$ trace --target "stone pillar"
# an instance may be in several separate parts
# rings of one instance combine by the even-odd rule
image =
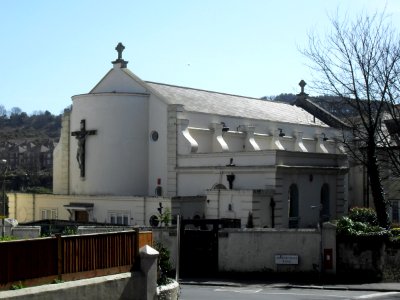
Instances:
[[[168,120],[167,143],[167,153],[168,159],[167,167],[168,171],[167,178],[167,196],[173,197],[177,195],[177,174],[176,170],[177,162],[177,147],[178,147],[177,143],[178,135],[177,137],[178,118],[178,114],[184,110],[182,105],[174,105],[168,105]]]
[[[141,272],[144,274],[143,289],[139,290],[144,294],[138,295],[139,299],[146,300],[152,300],[157,299],[157,271],[158,267],[157,263],[159,252],[151,247],[147,245],[142,247],[139,251],[140,257],[140,264]]]
[[[328,222],[322,224],[322,250],[323,260],[322,262],[324,267],[323,269],[325,273],[330,274],[336,274],[337,257],[336,250],[336,226]]]

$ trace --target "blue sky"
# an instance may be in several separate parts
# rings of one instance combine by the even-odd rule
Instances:
[[[94,0],[71,0],[65,1],[43,0],[1,0],[0,5],[0,62],[1,104],[9,110],[13,107],[19,107],[28,114],[46,110],[59,115],[71,102],[71,96],[89,92],[111,67],[111,62],[118,56],[114,48],[121,41],[126,47],[122,57],[129,62],[128,68],[144,80],[159,82],[254,97],[299,92],[298,82],[302,79],[309,82],[311,77],[307,62],[298,49],[307,46],[307,32],[314,30],[321,32],[329,30],[328,16],[338,9],[341,14],[356,15],[363,10],[370,12],[386,8],[387,13],[392,15],[394,25],[400,28],[400,1],[396,0],[325,0],[236,0],[168,0],[150,1],[122,0],[116,1]]]

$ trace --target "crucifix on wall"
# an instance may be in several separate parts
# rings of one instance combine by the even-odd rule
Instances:
[[[85,177],[85,145],[86,137],[90,135],[95,135],[97,132],[97,130],[86,130],[85,121],[86,120],[81,120],[80,125],[80,129],[79,131],[75,131],[71,133],[71,136],[75,136],[78,142],[78,147],[77,151],[76,158],[78,162],[80,170],[80,175],[81,177]]]

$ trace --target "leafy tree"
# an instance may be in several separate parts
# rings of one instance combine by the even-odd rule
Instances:
[[[346,146],[356,159],[366,167],[378,220],[380,226],[388,228],[389,224],[387,209],[387,203],[384,196],[378,154],[385,150],[386,157],[393,158],[392,162],[396,169],[400,170],[398,150],[389,143],[389,136],[382,131],[382,122],[388,117],[397,123],[399,119],[399,111],[395,106],[400,98],[400,42],[399,35],[392,26],[387,15],[383,13],[376,13],[371,16],[362,14],[352,21],[346,17],[342,19],[337,15],[331,19],[332,30],[322,37],[315,33],[310,33],[308,46],[302,53],[311,61],[311,66],[316,73],[314,84],[315,89],[322,94],[335,95],[346,105],[357,112],[357,117],[347,118],[346,122],[351,126],[353,132],[352,136],[344,134],[343,139]]]

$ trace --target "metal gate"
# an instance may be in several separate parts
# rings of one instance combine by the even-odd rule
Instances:
[[[181,277],[209,277],[215,275],[218,271],[218,234],[219,228],[234,227],[240,227],[240,220],[228,220],[224,219],[220,220],[200,219],[196,220],[182,220],[181,225],[180,270]]]

